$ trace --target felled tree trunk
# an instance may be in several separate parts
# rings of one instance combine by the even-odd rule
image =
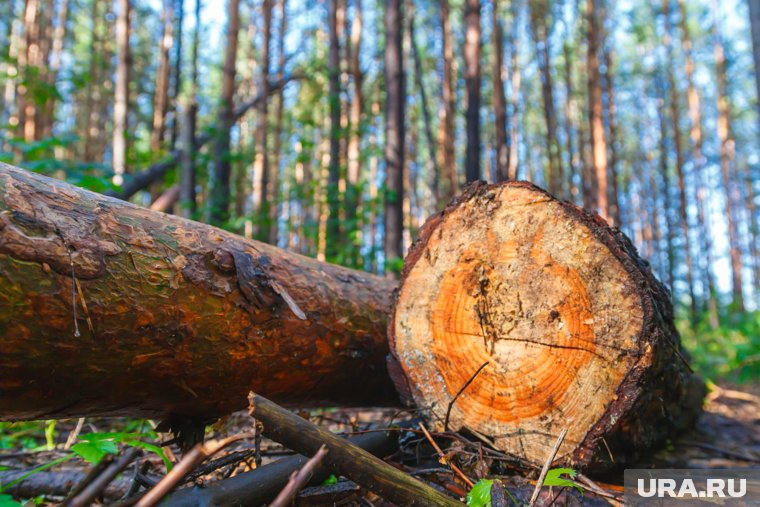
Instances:
[[[304,405],[335,403],[353,405],[399,403],[384,366],[387,353],[386,329],[394,283],[372,275],[322,263],[192,221],[152,211],[0,163],[0,389],[0,419],[9,420],[115,414],[151,417],[179,416],[205,419],[246,407],[246,393],[253,388],[279,402]]]
[[[139,207],[6,165],[0,167],[0,419],[56,418],[113,414],[151,417],[209,419],[243,407],[251,388],[281,404],[302,405],[338,404],[375,405],[399,402],[394,388],[419,407],[437,428],[466,429],[488,439],[523,465],[542,465],[563,428],[568,430],[557,460],[582,468],[627,462],[691,422],[700,409],[704,386],[689,370],[675,330],[669,295],[622,234],[586,212],[556,199],[527,183],[476,184],[426,224],[406,260],[400,292],[392,311],[393,282],[296,255],[204,225]],[[390,331],[390,375],[386,368],[386,326]]]
[[[633,461],[641,453],[692,422],[700,410],[705,387],[688,367],[673,322],[673,310],[667,290],[656,280],[627,238],[602,220],[527,183],[511,182],[496,185],[474,184],[440,214],[429,219],[407,257],[389,331],[393,356],[391,369],[400,392],[424,410],[439,429],[469,430],[488,439],[519,462],[539,467],[547,459],[563,428],[568,430],[556,460],[581,468],[601,467]]]

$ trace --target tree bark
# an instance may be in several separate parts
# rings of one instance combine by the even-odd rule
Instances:
[[[756,95],[759,119],[760,117],[760,0],[748,0],[750,19],[750,26],[753,51],[753,56],[755,71]]]
[[[119,8],[116,25],[117,62],[115,83],[113,139],[112,143],[113,183],[120,186],[124,181],[124,175],[127,171],[126,158],[127,141],[126,136],[128,125],[129,91],[130,70],[131,66],[130,37],[130,0],[119,0]]]
[[[689,293],[691,317],[693,321],[697,316],[697,303],[694,288],[691,249],[690,230],[687,209],[687,198],[685,176],[685,157],[682,139],[681,124],[680,93],[678,89],[674,66],[675,57],[673,51],[670,0],[663,0],[663,12],[665,19],[664,43],[666,47],[668,57],[667,70],[668,85],[670,89],[670,99],[669,103],[671,116],[673,124],[673,137],[676,159],[676,175],[678,182],[679,200],[678,207],[680,224],[684,242],[684,258],[686,266],[687,285]]]
[[[269,210],[271,204],[268,199],[271,194],[272,178],[268,151],[269,109],[269,100],[264,100],[257,106],[257,120],[255,132],[255,151],[253,168],[254,180],[254,202],[256,206],[257,219],[256,238],[265,242],[269,237]],[[267,96],[269,83],[271,52],[270,53],[272,25],[273,0],[263,0],[262,7],[263,25],[260,72],[258,79],[257,90]]]
[[[448,202],[459,190],[455,156],[455,98],[454,75],[454,55],[450,15],[450,9],[448,0],[440,0],[440,11],[442,31],[442,61],[443,65],[442,74],[442,107],[440,111],[439,132],[439,143],[440,165],[445,175],[448,185],[442,193],[444,202]]]
[[[268,205],[268,233],[267,242],[273,245],[277,245],[279,228],[278,223],[278,211],[280,196],[280,162],[282,154],[282,142],[284,115],[284,91],[280,88],[277,94],[277,104],[275,113],[273,160],[270,169],[269,191],[267,199]],[[278,1],[280,21],[278,39],[278,61],[277,80],[281,80],[284,76],[285,58],[285,37],[287,29],[287,0]]]
[[[384,247],[386,266],[404,257],[403,240],[403,222],[404,180],[405,86],[403,55],[403,27],[402,0],[389,0],[385,5],[385,28],[386,42],[384,59],[386,96],[385,113],[385,147],[386,173],[386,189],[384,199],[384,214],[385,224]]]
[[[520,8],[517,2],[511,2],[510,8],[511,12],[512,24],[509,43],[511,60],[511,96],[510,101],[511,109],[509,135],[509,179],[515,180],[518,179],[518,164],[519,158],[518,153],[519,117],[520,115],[519,104],[521,85],[521,71],[519,63],[519,49],[520,43],[519,32],[520,28],[519,17]]]
[[[0,359],[0,418],[16,420],[110,414],[152,417],[180,416],[207,419],[244,407],[248,389],[255,389],[282,403],[392,404],[396,398],[384,367],[388,348],[385,334],[394,283],[379,277],[323,263],[181,218],[154,212],[6,165],[0,165],[0,272],[8,274],[0,280],[0,320],[6,351]],[[362,372],[362,382],[356,382],[356,372]]]
[[[341,201],[339,192],[340,174],[341,132],[341,111],[340,60],[340,40],[338,34],[339,0],[329,0],[328,14],[329,38],[328,70],[329,74],[329,159],[327,189],[326,197],[327,201],[326,244],[325,254],[328,261],[336,261],[342,250],[343,239],[341,232],[340,208]]]
[[[547,21],[550,16],[550,3],[545,0],[532,0],[529,4],[531,24],[537,55],[538,63],[541,75],[541,83],[544,117],[545,121],[548,168],[546,179],[549,191],[554,195],[563,196],[563,186],[564,177],[563,173],[561,152],[558,135],[558,131],[551,70],[552,70],[549,47],[549,38],[550,28]]]
[[[481,73],[480,69],[481,37],[481,0],[465,0],[465,35],[464,50],[466,95],[467,99],[466,116],[466,141],[465,174],[467,183],[481,179],[480,156],[480,95]]]
[[[509,147],[507,137],[507,128],[508,120],[504,87],[505,71],[503,61],[504,49],[503,38],[504,40],[503,27],[500,21],[498,0],[493,0],[492,29],[491,35],[492,41],[492,72],[493,102],[495,122],[496,175],[498,181],[504,181],[509,179]]]
[[[605,220],[609,219],[610,213],[608,196],[607,157],[607,149],[604,131],[602,95],[599,56],[600,21],[598,17],[598,0],[587,0],[587,8],[586,12],[588,25],[587,34],[588,44],[587,67],[589,114],[589,125],[591,140],[591,150],[593,165],[592,175],[596,192],[592,196],[591,204]]]
[[[540,467],[563,429],[570,430],[559,452],[559,462],[575,467],[601,469],[635,461],[648,447],[690,424],[699,412],[705,385],[690,370],[681,350],[668,292],[655,278],[628,239],[596,216],[524,182],[507,182],[494,185],[472,184],[458,200],[427,221],[407,258],[389,330],[393,359],[388,367],[402,396],[416,403],[438,431],[467,429],[493,439],[496,447],[513,457],[516,462]]]
[[[706,160],[702,152],[702,127],[700,97],[694,82],[693,73],[694,73],[693,46],[688,27],[688,13],[684,0],[679,0],[681,40],[685,61],[685,72],[687,84],[687,98],[690,123],[690,138],[692,145],[692,159],[696,182],[696,204],[698,219],[700,244],[705,260],[702,270],[707,294],[703,294],[706,299],[710,325],[714,329],[719,326],[719,319],[718,308],[714,277],[712,270],[712,244],[709,224],[705,212],[708,189],[706,188],[704,175]]]
[[[717,127],[718,135],[720,142],[720,161],[722,181],[725,193],[726,218],[729,236],[729,253],[732,275],[732,288],[733,302],[739,312],[744,310],[742,262],[734,207],[735,207],[733,191],[734,183],[731,172],[735,172],[735,141],[731,127],[732,115],[728,96],[726,70],[726,63],[721,35],[718,25],[718,3],[714,0],[712,1],[713,18],[714,54],[716,69],[718,118]]]
[[[168,109],[171,67],[170,55],[173,44],[174,0],[164,0],[161,13],[162,33],[159,48],[159,65],[157,70],[154,100],[153,121],[150,140],[151,150],[159,153],[164,138],[166,127],[166,117]]]
[[[621,212],[619,202],[619,193],[618,182],[619,178],[617,141],[618,133],[613,74],[613,52],[612,48],[607,47],[608,41],[605,30],[602,30],[603,35],[603,55],[605,63],[605,69],[603,75],[606,90],[607,104],[609,160],[609,186],[608,188],[610,221],[613,226],[621,227]]]
[[[234,120],[233,107],[236,73],[236,59],[238,42],[239,20],[239,0],[228,0],[227,11],[226,46],[222,80],[221,99],[219,108],[214,157],[209,200],[209,222],[218,225],[229,219],[231,166],[229,157],[230,147],[230,133]],[[268,95],[264,95],[264,103]]]

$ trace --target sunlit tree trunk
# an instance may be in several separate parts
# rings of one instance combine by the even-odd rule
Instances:
[[[734,206],[734,182],[731,174],[735,171],[735,140],[733,136],[731,121],[731,111],[728,97],[725,55],[719,26],[718,3],[712,0],[713,18],[714,54],[716,69],[718,118],[717,127],[717,132],[720,142],[720,163],[722,180],[725,192],[726,217],[729,236],[729,254],[732,273],[732,286],[733,302],[737,310],[744,311],[742,261]]]
[[[510,82],[511,88],[510,107],[511,111],[510,115],[509,136],[509,152],[508,171],[509,179],[518,179],[518,142],[520,121],[519,106],[521,86],[521,71],[519,59],[520,38],[519,37],[519,2],[513,0],[510,6],[512,22],[512,26],[510,31],[509,46],[511,65],[511,78]]]
[[[61,64],[64,42],[66,35],[66,27],[68,19],[69,5],[69,0],[61,0],[56,17],[57,18],[53,33],[52,44],[49,61],[49,69],[47,75],[47,80],[49,87],[57,89],[57,82]],[[55,118],[56,95],[52,94],[45,102],[44,107],[43,122],[41,126],[41,137],[48,137],[52,135]]]
[[[385,25],[385,41],[384,64],[386,96],[385,113],[385,146],[386,180],[384,202],[384,217],[385,223],[384,248],[386,268],[392,267],[404,257],[403,244],[404,161],[405,147],[404,139],[405,129],[405,86],[403,52],[403,17],[401,0],[388,0],[385,5],[384,19]],[[386,269],[386,274],[390,275],[392,270]]]
[[[686,265],[687,284],[689,293],[691,314],[692,320],[696,319],[697,311],[697,305],[694,288],[692,259],[691,252],[690,230],[687,209],[687,199],[684,169],[685,163],[684,149],[682,143],[680,99],[680,95],[675,74],[675,58],[673,50],[670,0],[663,0],[663,12],[665,19],[665,30],[663,40],[668,55],[666,64],[668,84],[670,91],[669,103],[671,116],[673,124],[673,138],[676,160],[676,172],[679,194],[679,219],[684,241],[684,258]]]
[[[606,36],[603,39],[603,53],[605,64],[604,72],[602,74],[607,94],[607,112],[609,141],[608,145],[609,149],[609,186],[608,190],[609,200],[609,217],[611,224],[620,227],[621,225],[621,215],[619,201],[619,178],[618,161],[619,159],[617,145],[618,139],[618,129],[616,115],[617,114],[616,107],[613,74],[613,49],[606,46],[611,43]],[[602,33],[606,33],[603,29]]]
[[[172,121],[170,143],[171,150],[174,150],[179,132],[179,99],[182,88],[182,70],[183,36],[184,10],[185,12],[184,0],[176,0],[177,4],[177,17],[176,40],[173,73],[170,108],[173,112]]]
[[[174,0],[163,0],[161,15],[162,33],[159,45],[159,64],[156,76],[156,82],[154,100],[153,121],[150,141],[151,149],[155,152],[160,150],[164,137],[166,126],[166,118],[168,107],[171,69],[170,55],[173,44]]]
[[[261,101],[256,111],[257,115],[254,135],[255,151],[253,168],[254,180],[254,198],[257,227],[255,237],[260,240],[265,241],[269,238],[269,211],[271,204],[268,199],[272,194],[271,187],[272,181],[268,147],[269,100]],[[260,75],[258,76],[257,93],[268,93],[269,83],[271,52],[270,54],[273,0],[263,0],[262,5],[263,30],[262,35],[262,46],[260,56]],[[261,177],[257,182],[256,177]]]
[[[269,217],[268,242],[274,245],[278,244],[278,217],[280,176],[280,163],[282,155],[282,143],[284,112],[284,94],[281,87],[277,94],[277,104],[275,114],[273,160],[271,166],[270,193],[268,197],[269,207]],[[278,2],[280,22],[278,37],[278,63],[277,78],[278,82],[283,78],[285,62],[285,37],[287,29],[287,0],[281,0]]]
[[[343,239],[341,234],[339,185],[340,179],[341,133],[340,60],[340,41],[338,33],[339,11],[339,0],[329,0],[328,22],[329,26],[329,53],[328,57],[329,87],[329,114],[330,134],[329,165],[327,191],[328,214],[326,228],[326,257],[328,261],[335,261],[342,251]]]
[[[361,0],[356,0],[354,16],[350,28],[350,37],[346,46],[347,67],[352,79],[352,92],[348,115],[349,137],[347,145],[347,180],[345,200],[345,209],[347,228],[355,237],[349,239],[350,266],[359,266],[361,262],[359,249],[362,239],[362,216],[361,151],[361,141],[364,130],[363,116],[364,112],[363,96],[364,74],[361,67],[361,57],[363,21]]]
[[[454,141],[455,137],[455,117],[454,57],[449,0],[440,0],[440,10],[442,30],[442,59],[443,65],[442,88],[442,107],[440,111],[439,130],[439,148],[440,164],[448,185],[442,193],[446,202],[457,193],[459,186],[456,166]]]
[[[480,158],[480,95],[481,73],[480,69],[481,37],[481,0],[465,0],[465,33],[464,50],[466,94],[466,146],[465,169],[466,181],[471,182],[481,178]]]
[[[221,98],[218,115],[218,129],[214,151],[214,160],[212,176],[210,183],[209,208],[209,222],[216,225],[224,224],[229,218],[231,165],[229,156],[230,148],[230,132],[233,120],[233,100],[235,88],[236,70],[236,58],[238,41],[239,21],[239,0],[228,0],[227,9],[227,21],[225,54],[222,81]]]
[[[593,175],[596,191],[592,196],[591,206],[606,220],[610,220],[610,212],[608,196],[607,157],[607,147],[604,130],[602,93],[599,58],[600,46],[599,48],[600,22],[598,15],[598,0],[587,0],[587,37],[588,49],[587,64],[589,124],[591,143],[591,152],[593,164]]]
[[[118,0],[119,7],[116,24],[117,63],[116,70],[114,104],[114,118],[112,147],[113,183],[120,186],[124,180],[124,175],[127,170],[126,158],[129,98],[129,87],[131,62],[130,41],[130,0]]]
[[[405,4],[408,29],[407,35],[410,42],[410,50],[414,65],[414,71],[415,83],[418,89],[420,96],[420,103],[419,108],[422,114],[425,133],[426,142],[428,149],[428,155],[425,159],[425,164],[428,172],[431,176],[430,183],[430,188],[436,206],[443,199],[440,193],[441,187],[441,171],[438,161],[435,137],[434,139],[432,120],[429,107],[427,92],[424,85],[423,76],[423,70],[421,58],[416,38],[415,22],[414,15],[414,2],[407,0]]]
[[[711,233],[705,210],[709,192],[704,180],[704,175],[706,160],[702,152],[703,143],[700,98],[699,93],[694,83],[694,73],[693,46],[688,26],[688,15],[685,0],[679,0],[681,39],[681,45],[685,59],[685,71],[687,86],[687,99],[690,123],[690,136],[692,151],[692,160],[694,167],[696,194],[696,203],[699,232],[698,236],[700,248],[704,258],[702,270],[706,292],[705,296],[707,303],[710,325],[714,329],[720,326],[716,288],[713,270]]]
[[[577,202],[580,192],[577,183],[577,179],[579,162],[574,147],[574,126],[577,112],[575,104],[573,80],[573,57],[569,42],[563,43],[564,69],[564,81],[566,94],[564,108],[564,126],[566,141],[566,149],[568,156],[568,161],[569,171],[568,178],[570,198],[573,202]]]
[[[662,178],[662,184],[661,188],[663,208],[659,214],[664,216],[666,229],[665,237],[666,245],[664,252],[665,256],[665,273],[668,286],[672,294],[674,288],[675,276],[674,272],[675,266],[675,252],[674,248],[675,228],[671,215],[672,206],[671,201],[671,192],[670,173],[667,141],[669,137],[665,112],[666,108],[665,92],[662,86],[658,84],[658,104],[657,111],[660,129],[659,146],[659,171]]]
[[[492,27],[491,37],[492,41],[492,69],[493,103],[495,123],[495,135],[496,171],[497,181],[509,180],[509,150],[507,138],[507,128],[508,120],[506,106],[506,100],[504,88],[504,80],[506,72],[503,62],[504,51],[503,34],[503,28],[500,18],[499,4],[498,0],[493,0]]]
[[[186,217],[191,217],[195,214],[197,207],[196,197],[195,152],[198,83],[198,56],[201,25],[201,0],[195,0],[195,8],[194,17],[195,25],[193,33],[191,52],[191,71],[189,95],[185,110],[185,120],[182,126],[182,156],[180,178],[180,200],[181,214]]]
[[[552,77],[552,69],[549,46],[550,27],[548,23],[551,16],[549,3],[545,0],[531,0],[529,3],[531,27],[536,48],[537,58],[541,76],[541,86],[546,136],[545,140],[547,152],[548,168],[546,180],[548,184],[549,192],[560,197],[563,193],[563,173],[558,133]]]
[[[750,19],[750,26],[753,50],[753,57],[755,70],[756,96],[756,103],[758,110],[758,121],[760,121],[760,0],[748,0]],[[680,0],[679,3],[680,3],[684,0]]]

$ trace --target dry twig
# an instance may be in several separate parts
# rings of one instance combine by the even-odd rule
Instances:
[[[568,431],[565,427],[560,434],[556,442],[543,467],[538,479],[529,503],[529,507],[533,507],[538,499],[541,487],[542,487],[548,471]]]
[[[293,500],[297,494],[309,481],[313,475],[315,468],[317,468],[324,458],[328,451],[324,444],[322,445],[315,455],[307,461],[305,465],[298,470],[292,473],[288,482],[280,493],[270,505],[270,507],[287,507]]]

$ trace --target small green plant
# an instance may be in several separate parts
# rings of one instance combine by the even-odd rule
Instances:
[[[563,476],[567,476],[571,479],[575,479],[577,472],[570,468],[555,468],[547,471],[547,474],[544,481],[544,486],[571,487],[577,489],[580,493],[584,492],[583,488],[573,481]]]
[[[491,489],[494,481],[489,479],[481,479],[472,487],[466,498],[466,504],[471,507],[491,507]]]

